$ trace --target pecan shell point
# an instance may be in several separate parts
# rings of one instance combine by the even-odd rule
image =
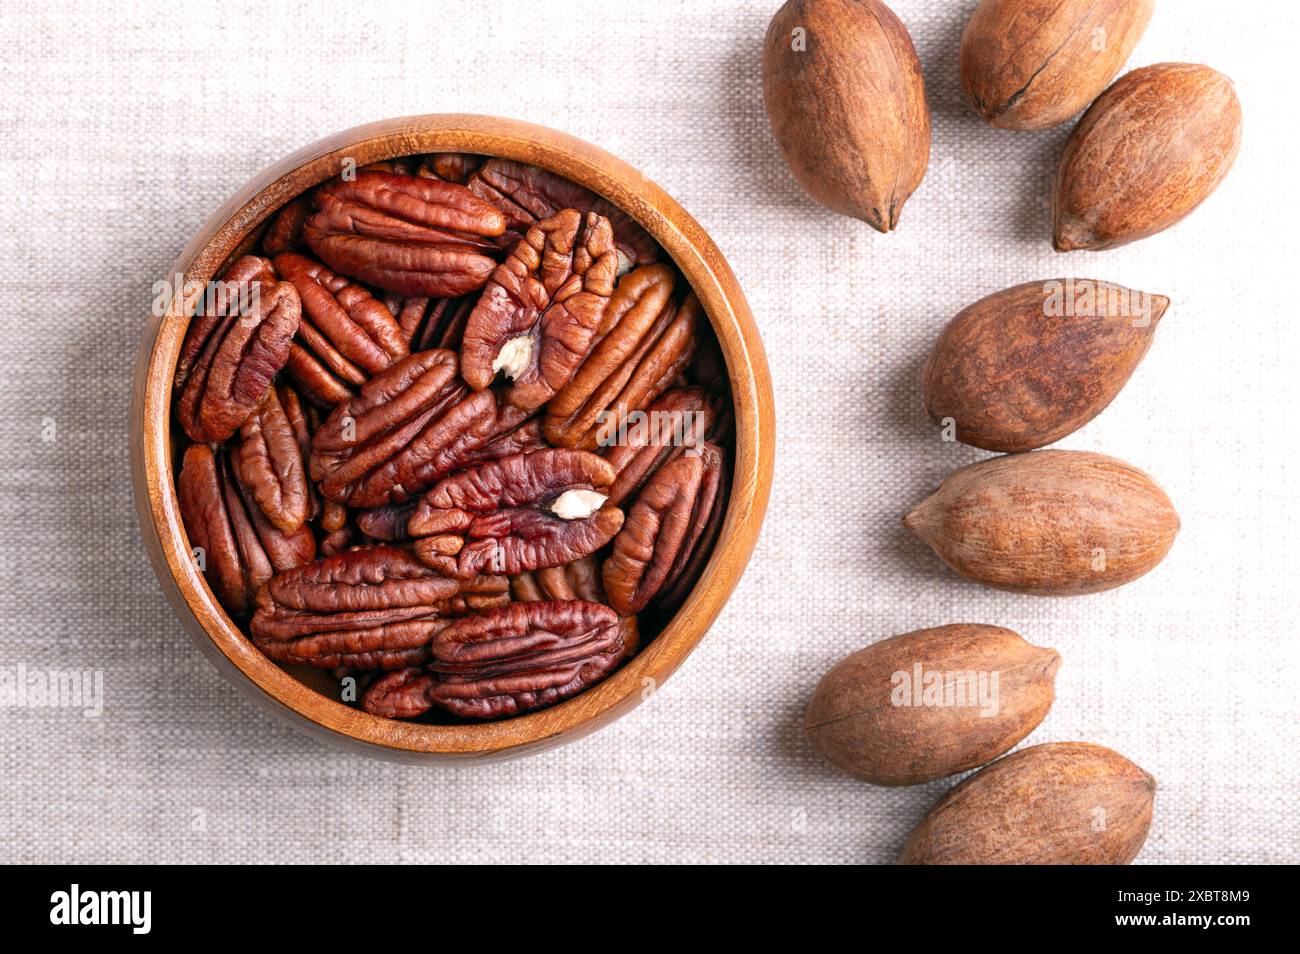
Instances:
[[[461,345],[462,372],[467,383],[476,390],[488,387],[499,371],[513,382],[507,396],[512,404],[530,410],[541,406],[564,386],[590,350],[614,286],[618,265],[609,221],[591,212],[584,216],[568,208],[532,226],[502,264],[496,267],[466,324]]]
[[[664,298],[665,291],[671,292],[671,273],[664,279],[665,266],[654,265],[635,270],[622,279],[606,311],[606,331],[571,380],[547,405],[545,435],[554,444],[593,450],[600,446],[602,436],[616,429],[633,412],[643,410],[669,388],[693,359],[701,311],[698,299],[689,294],[678,308]]]
[[[275,374],[285,365],[300,316],[300,303],[296,290],[287,282],[271,283],[268,264],[264,260],[245,255],[222,277],[211,312],[205,308],[192,319],[179,357],[175,381],[180,392],[176,414],[185,433],[197,443],[219,443],[227,440],[262,401]]]
[[[353,180],[337,179],[317,190],[312,199],[317,210],[306,220],[303,235],[310,248],[332,269],[376,287],[401,294],[434,297],[456,297],[483,287],[496,263],[481,250],[494,248],[493,239],[505,230],[505,217],[494,207],[457,183],[383,171],[360,171]]]
[[[638,613],[659,596],[685,597],[707,554],[703,544],[711,544],[723,510],[723,463],[720,449],[707,444],[696,453],[684,453],[658,470],[649,480],[629,510],[624,528],[614,540],[613,551],[601,571],[611,607],[624,614]]]
[[[466,577],[489,571],[510,574],[568,563],[594,552],[615,536],[623,522],[623,513],[616,508],[605,506],[605,491],[614,480],[614,471],[604,459],[587,452],[562,449],[545,449],[488,462],[443,479],[423,496],[407,522],[406,533],[415,540],[415,552],[421,559],[451,576]]]

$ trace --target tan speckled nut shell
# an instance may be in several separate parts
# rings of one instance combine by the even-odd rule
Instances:
[[[1151,821],[1156,784],[1153,777],[1115,751],[1092,743],[1048,743],[1018,751],[982,769],[941,798],[912,832],[898,860],[900,864],[1127,864],[1138,854],[1145,842]]]

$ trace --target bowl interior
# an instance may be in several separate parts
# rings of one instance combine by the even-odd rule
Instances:
[[[199,288],[256,243],[262,224],[289,199],[338,174],[345,163],[365,164],[409,155],[436,152],[474,153],[532,163],[575,181],[624,209],[657,240],[699,297],[725,356],[735,417],[735,445],[731,494],[724,523],[709,561],[688,598],[654,638],[610,677],[555,707],[491,723],[425,724],[384,719],[352,708],[311,687],[312,675],[292,674],[263,656],[220,607],[191,559],[173,484],[175,456],[170,423],[171,381],[189,317],[179,299],[163,315],[151,317],[138,362],[132,410],[133,475],[144,537],[160,581],[197,644],[229,677],[265,705],[309,731],[369,754],[405,759],[486,758],[519,755],[569,741],[612,721],[652,694],[689,654],[720,610],[743,571],[758,534],[770,487],[774,425],[771,388],[765,357],[747,305],[728,264],[700,226],[664,191],[626,164],[596,147],[548,129],[516,121],[479,116],[433,115],[384,121],[340,133],[291,155],[249,183],[213,215],[171,270],[169,281]]]

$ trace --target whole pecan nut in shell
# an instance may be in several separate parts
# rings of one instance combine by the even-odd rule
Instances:
[[[227,440],[262,401],[275,374],[285,365],[300,316],[300,303],[296,290],[286,282],[273,283],[266,260],[247,255],[236,262],[220,281],[212,303],[192,319],[178,362],[175,384],[180,391],[176,414],[185,433],[194,441],[218,443]]]
[[[485,463],[445,478],[423,496],[408,520],[406,531],[415,541],[414,550],[421,559],[451,576],[466,577],[486,571],[513,574],[567,563],[592,553],[611,540],[623,524],[623,512],[606,504],[606,491],[615,478],[611,466],[596,454],[568,449],[544,449]]]
[[[541,406],[566,385],[591,348],[614,286],[617,264],[609,221],[591,212],[584,216],[570,208],[534,225],[493,273],[465,327],[460,353],[464,379],[473,389],[487,388],[499,371],[513,382],[507,396],[512,404],[530,410]]]
[[[317,210],[305,222],[303,234],[308,245],[330,268],[376,287],[406,295],[454,297],[482,288],[496,263],[482,251],[494,247],[493,239],[504,231],[505,219],[498,210],[457,183],[385,171],[361,171],[351,180],[337,179],[318,189],[312,198]]]

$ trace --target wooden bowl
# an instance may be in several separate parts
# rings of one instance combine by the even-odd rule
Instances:
[[[477,115],[439,114],[384,120],[339,133],[292,154],[244,186],[209,219],[169,272],[171,282],[207,283],[231,256],[249,249],[263,223],[288,200],[338,173],[348,158],[358,166],[395,157],[432,152],[477,153],[527,162],[552,170],[600,194],[631,214],[666,250],[699,297],[721,344],[730,377],[735,414],[734,479],[724,526],[705,570],[689,597],[657,637],[612,676],[561,704],[531,714],[484,724],[431,725],[383,719],[335,701],[281,669],[252,644],[221,608],[192,560],[173,481],[175,459],[170,422],[172,378],[189,317],[178,302],[160,317],[151,314],[138,356],[132,396],[132,477],[143,536],[158,579],[189,633],[208,658],[248,695],[304,730],[354,751],[407,762],[505,758],[533,753],[577,739],[627,713],[662,684],[688,656],[714,620],[742,574],[759,532],[770,490],[775,431],[772,389],[765,355],[747,303],[726,260],[701,227],[668,194],[630,166],[600,149],[559,132],[518,121]]]

